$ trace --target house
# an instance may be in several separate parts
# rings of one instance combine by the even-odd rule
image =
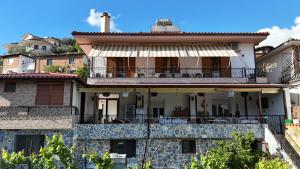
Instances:
[[[299,80],[300,74],[300,40],[294,39],[290,39],[275,48],[267,53],[258,58],[257,59],[257,66],[264,69],[268,72],[267,76],[271,83],[284,83],[289,84],[290,88],[290,94],[291,108],[293,112],[293,118],[300,119],[300,102],[299,97],[300,91],[299,93],[300,87],[299,85],[300,79]]]
[[[230,133],[235,130],[242,132],[253,131],[262,148],[265,134],[266,126],[279,133],[283,133],[282,122],[285,118],[292,116],[288,102],[289,98],[289,90],[287,85],[279,83],[270,83],[266,72],[262,69],[256,67],[254,46],[266,38],[269,33],[243,33],[195,32],[183,32],[169,20],[158,20],[150,32],[125,32],[119,33],[109,32],[109,15],[105,12],[102,17],[102,23],[101,32],[76,32],[72,33],[77,42],[91,60],[90,76],[87,80],[87,85],[78,89],[82,95],[82,108],[81,121],[75,127],[78,145],[85,147],[87,151],[95,151],[99,153],[106,151],[113,153],[126,154],[128,159],[128,168],[149,159],[155,168],[182,168],[191,161],[194,156],[200,154],[213,145],[214,140],[230,138]]]
[[[5,149],[10,152],[24,150],[26,155],[28,155],[33,152],[39,153],[39,148],[45,146],[45,137],[55,135],[53,134],[62,135],[67,145],[71,146],[73,142],[73,126],[79,121],[80,103],[80,94],[76,89],[85,83],[76,75],[69,74],[37,73],[19,73],[17,74],[0,74],[0,147]]]
[[[29,33],[25,33],[23,36],[21,41],[16,43],[12,43],[4,45],[4,46],[8,52],[9,53],[16,53],[20,52],[25,53],[30,53],[33,55],[49,54],[53,53],[52,51],[53,47],[57,46],[61,46],[61,40],[58,39],[53,37],[46,37],[42,38],[31,34]]]
[[[41,55],[36,57],[36,70],[34,70],[38,73],[45,73],[47,67],[53,65],[61,67],[69,70],[69,72],[73,72],[79,68],[90,65],[89,64],[89,60],[84,53],[64,53],[62,54],[57,54]]]
[[[25,73],[34,72],[35,70],[35,60],[33,57],[22,54],[16,53],[18,54],[10,54],[2,56],[1,57],[3,60],[2,70],[1,73]]]

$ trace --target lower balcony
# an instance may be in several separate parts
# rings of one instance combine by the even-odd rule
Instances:
[[[71,129],[73,125],[78,122],[78,115],[77,117],[78,112],[76,107],[64,106],[2,106],[0,109],[0,129]]]

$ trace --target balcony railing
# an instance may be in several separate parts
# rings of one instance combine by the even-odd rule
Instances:
[[[51,119],[55,118],[59,119],[64,117],[68,117],[74,115],[78,115],[78,110],[76,107],[66,106],[0,106],[0,120],[4,120],[25,119],[31,119],[40,118]]]
[[[127,68],[121,69],[123,68],[117,68],[95,67],[90,67],[90,77],[109,78],[246,78],[265,77],[265,73],[263,69],[255,68],[130,68],[132,69]]]

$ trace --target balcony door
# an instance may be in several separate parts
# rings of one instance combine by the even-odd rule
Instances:
[[[117,99],[99,99],[98,102],[98,106],[97,121],[99,122],[103,122],[104,119],[110,122],[115,119],[117,118],[118,114],[118,110],[119,100]]]
[[[205,77],[231,77],[231,71],[230,62],[230,58],[228,57],[203,57],[202,60],[202,65],[204,76]]]
[[[136,63],[135,58],[125,58],[121,57],[119,58],[107,58],[107,72],[112,73],[112,76],[115,77],[135,77],[136,67]]]
[[[158,73],[173,72],[178,71],[179,67],[180,67],[179,65],[179,61],[177,57],[156,57],[155,60],[155,72]]]

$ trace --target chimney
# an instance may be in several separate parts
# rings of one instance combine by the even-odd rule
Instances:
[[[101,30],[102,34],[104,32],[110,32],[110,18],[111,18],[107,12],[103,12],[102,16],[101,17]]]

